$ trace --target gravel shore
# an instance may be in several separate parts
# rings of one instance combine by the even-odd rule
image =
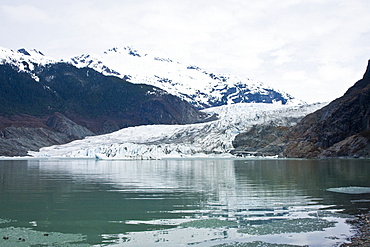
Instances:
[[[370,213],[366,213],[368,214],[362,214],[357,216],[357,219],[347,221],[357,230],[357,233],[350,239],[351,243],[345,243],[341,245],[340,246],[340,247],[353,246],[370,247]]]

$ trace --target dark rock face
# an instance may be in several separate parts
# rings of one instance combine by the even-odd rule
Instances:
[[[231,87],[226,87],[219,91],[223,95],[221,99],[217,100],[212,99],[208,100],[208,104],[212,107],[217,106],[227,105],[230,100],[234,103],[272,103],[275,101],[280,102],[285,105],[290,100],[294,98],[290,96],[284,96],[282,93],[266,88],[263,89],[264,93],[251,91],[246,84],[239,83],[241,84],[236,84]]]
[[[370,157],[370,135],[368,134],[370,129],[370,60],[364,77],[353,86],[341,97],[335,100],[325,107],[303,118],[296,126],[291,129],[287,139],[287,145],[282,155],[288,157],[309,158],[324,157]]]
[[[40,147],[62,144],[91,135],[93,135],[93,133],[87,129],[77,124],[59,113],[57,113],[52,116],[43,118],[36,117],[24,114],[20,115],[16,115],[9,117],[0,116],[0,156],[26,156],[28,151],[37,151]]]
[[[2,156],[26,156],[28,151],[35,151],[42,147],[65,143],[74,140],[67,137],[69,136],[62,133],[42,128],[15,127],[9,127],[4,130],[0,131],[1,138],[0,139],[0,148]]]
[[[233,154],[239,156],[257,155],[258,156],[273,156],[278,154],[283,151],[284,146],[277,143],[274,143],[281,138],[286,134],[290,127],[279,126],[272,124],[267,125],[258,125],[254,126],[247,132],[242,133],[236,136],[232,144],[235,149],[230,152]]]
[[[86,128],[81,126],[77,124],[60,113],[55,113],[54,115],[49,118],[46,122],[46,125],[54,130],[65,134],[73,139],[81,139],[87,136],[91,136],[95,134],[94,133]]]
[[[349,137],[335,144],[324,151],[320,154],[320,157],[351,157],[356,158],[365,157],[369,157],[370,151],[370,140],[369,131],[366,131]]]

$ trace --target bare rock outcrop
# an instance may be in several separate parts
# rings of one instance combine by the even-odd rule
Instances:
[[[0,156],[23,156],[27,155],[28,151],[37,151],[39,148],[47,146],[63,144],[74,140],[83,138],[90,135],[94,135],[91,131],[77,124],[60,113],[56,113],[48,118],[40,118],[23,114],[10,117],[0,117],[1,122],[0,129]]]
[[[281,140],[290,128],[285,126],[280,126],[273,124],[268,124],[266,125],[256,125],[252,127],[249,131],[237,135],[232,143],[234,148],[230,153],[238,156],[246,156],[250,155],[263,156],[273,156],[278,155],[283,152],[284,146],[281,141]]]

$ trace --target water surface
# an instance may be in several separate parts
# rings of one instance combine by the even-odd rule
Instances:
[[[273,160],[211,159],[136,161],[104,161],[69,159],[47,160],[0,160],[0,246],[185,246],[332,246],[344,241],[351,235],[350,226],[344,222],[350,215],[369,208],[370,164],[368,160]]]

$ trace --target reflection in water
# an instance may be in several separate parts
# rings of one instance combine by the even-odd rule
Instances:
[[[70,241],[64,240],[57,244],[94,245],[151,246],[155,245],[182,246],[188,244],[211,246],[219,244],[230,245],[237,242],[322,246],[331,245],[344,240],[349,233],[349,227],[345,222],[345,214],[339,214],[340,209],[352,214],[359,208],[368,208],[369,194],[338,194],[327,189],[352,186],[369,187],[370,168],[367,160],[248,160],[209,159],[141,161],[105,161],[64,159],[59,160],[0,161],[0,234],[9,234],[9,228],[16,232],[21,229],[34,238],[33,244],[47,244],[45,238],[37,237],[41,231],[50,234],[74,234]],[[0,244],[12,242],[0,238]]]

